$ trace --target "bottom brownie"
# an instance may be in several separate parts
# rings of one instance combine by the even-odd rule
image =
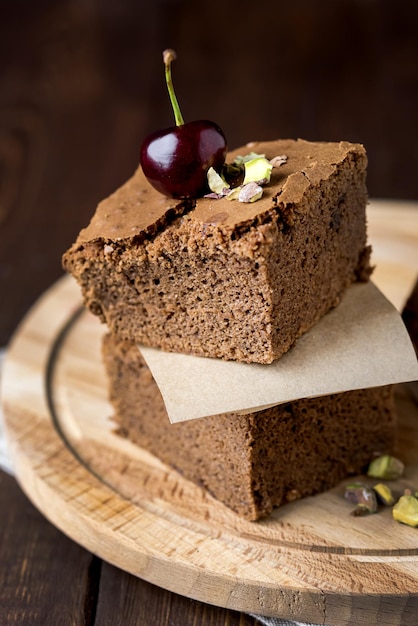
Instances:
[[[313,399],[303,399],[246,415],[229,414],[170,424],[160,392],[136,345],[116,338],[109,334],[104,338],[103,353],[110,389],[110,399],[114,407],[118,433],[151,452],[191,480],[203,486],[217,499],[248,520],[256,520],[266,516],[276,507],[290,500],[325,491],[350,474],[359,473],[375,454],[394,451],[396,417],[391,386],[352,391]]]

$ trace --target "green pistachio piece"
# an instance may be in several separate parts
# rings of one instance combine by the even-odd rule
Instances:
[[[397,521],[408,525],[412,527],[418,527],[418,499],[411,495],[403,495],[395,505],[392,510],[393,518]]]
[[[258,200],[262,197],[263,192],[263,188],[255,182],[250,182],[243,185],[239,192],[238,198],[239,202],[248,203],[254,202]]]
[[[226,197],[227,197],[228,200],[238,200],[240,192],[242,188],[241,186],[237,187],[236,187],[230,190]]]
[[[230,185],[224,180],[222,176],[217,173],[213,167],[210,167],[207,173],[208,185],[212,192],[219,194],[224,193],[225,189],[229,189]]]
[[[389,486],[382,483],[377,483],[373,488],[377,495],[379,500],[386,506],[391,506],[395,503],[395,499]]]
[[[354,482],[356,483],[351,483],[347,485],[346,484],[344,497],[349,501],[354,503],[358,503],[358,498],[357,493],[363,489],[367,488],[367,487],[364,483],[358,482]]]
[[[287,156],[285,155],[278,155],[280,156],[276,156],[271,159],[270,162],[273,167],[279,167],[287,162]]]
[[[346,486],[344,496],[346,500],[357,505],[360,509],[366,509],[368,513],[373,513],[377,511],[377,501],[375,491],[362,483],[353,483]],[[360,514],[364,514],[365,512],[361,510]],[[359,513],[353,513],[357,515]]]
[[[228,192],[226,196],[228,200],[238,200],[239,202],[248,203],[254,202],[258,200],[262,197],[263,192],[263,188],[256,183],[252,182],[232,189]]]
[[[386,480],[394,480],[402,476],[404,469],[404,464],[398,459],[389,455],[382,455],[371,462],[368,469],[367,474],[370,477]]]
[[[233,164],[237,166],[239,166],[243,165],[248,162],[259,158],[265,158],[265,154],[260,154],[253,152],[248,153],[248,154],[243,156],[239,155],[234,159]]]
[[[372,511],[367,507],[361,504],[358,504],[355,509],[350,514],[356,517],[362,517],[370,514],[375,512],[376,511]]]
[[[243,183],[244,185],[248,183],[253,182],[265,184],[269,182],[271,177],[271,172],[273,168],[272,164],[263,156],[260,156],[245,162],[245,174]]]
[[[243,164],[239,165],[234,162],[232,163],[225,163],[222,168],[221,173],[222,178],[227,182],[228,182],[230,186],[234,188],[240,185],[244,177],[245,167]]]

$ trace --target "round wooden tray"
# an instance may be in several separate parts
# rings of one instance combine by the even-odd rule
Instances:
[[[148,453],[114,434],[100,349],[104,327],[82,308],[79,289],[67,276],[51,288],[34,307],[19,328],[9,348],[3,373],[2,392],[7,434],[17,478],[30,499],[60,529],[89,550],[121,568],[178,594],[241,611],[341,626],[351,624],[408,625],[417,624],[418,598],[418,530],[394,522],[389,509],[361,519],[350,516],[351,506],[343,499],[344,483],[327,493],[279,507],[268,519],[254,524],[243,520]],[[398,388],[401,454],[407,464],[406,476],[395,484],[395,490],[418,486],[418,408],[405,387]],[[378,230],[393,242],[399,232],[399,212],[376,202],[370,213],[372,239],[379,242]],[[403,293],[409,288],[417,271],[407,259],[404,270]],[[418,234],[418,213],[402,207]],[[381,288],[392,289],[390,279],[377,281]],[[397,280],[395,297],[401,297]]]

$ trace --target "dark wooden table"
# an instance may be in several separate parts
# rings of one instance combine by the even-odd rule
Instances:
[[[308,139],[364,141],[370,156],[369,189],[374,196],[418,199],[418,131],[415,119],[418,108],[418,45],[416,35],[418,8],[414,0],[395,2],[324,2],[259,0],[257,4],[259,25],[253,18],[253,0],[217,1],[107,0],[41,0],[35,3],[18,0],[3,7],[0,28],[0,346],[6,345],[23,315],[39,295],[62,274],[60,256],[88,220],[97,202],[124,181],[137,165],[140,140],[150,130],[173,123],[162,78],[161,50],[170,45],[180,53],[174,72],[185,118],[212,117],[225,128],[231,148],[251,139],[303,136]],[[115,624],[158,626],[255,626],[254,618],[176,596],[106,564],[65,537],[33,508],[12,477],[0,471],[0,624],[50,625]],[[211,23],[221,10],[223,24]]]

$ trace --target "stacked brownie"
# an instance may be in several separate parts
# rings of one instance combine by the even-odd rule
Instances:
[[[227,413],[170,425],[161,394],[137,346],[152,346],[162,350],[243,362],[269,364],[291,349],[297,340],[337,304],[353,281],[368,280],[371,271],[366,231],[366,155],[362,145],[284,140],[248,145],[229,156],[254,152],[278,163],[260,200],[246,204],[223,197],[183,201],[166,199],[147,183],[140,168],[126,184],[99,205],[91,222],[64,256],[64,267],[79,281],[86,306],[109,326],[103,352],[119,432],[155,454],[247,519],[257,520],[285,501],[326,490],[348,474],[359,472],[373,454],[392,451],[395,435],[395,417],[390,387],[374,388],[297,401],[245,415]]]

